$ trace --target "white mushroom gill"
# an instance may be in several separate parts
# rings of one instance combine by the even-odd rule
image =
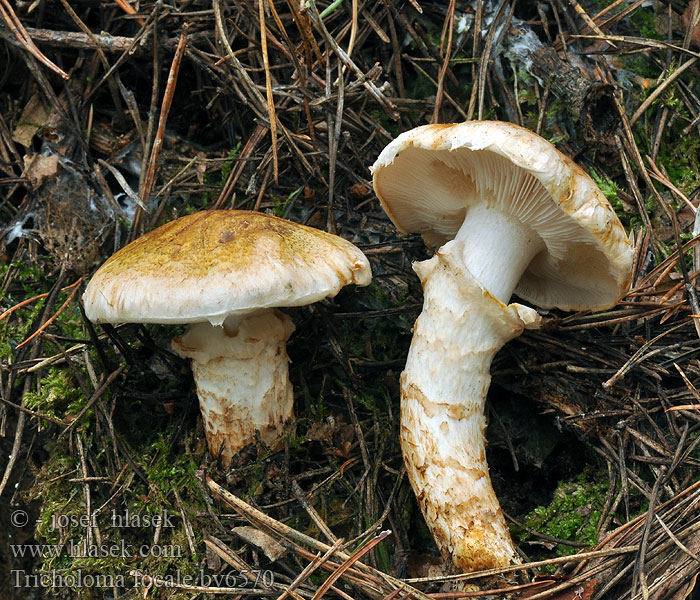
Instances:
[[[257,431],[262,441],[271,445],[280,438],[293,420],[293,391],[288,375],[288,358],[285,347],[287,340],[294,330],[294,324],[288,316],[275,309],[264,309],[245,316],[228,317],[222,326],[214,326],[207,322],[190,325],[185,333],[172,341],[172,347],[182,358],[190,358],[208,446],[212,455],[220,457],[224,465],[230,464],[232,457],[246,445],[254,442]]]

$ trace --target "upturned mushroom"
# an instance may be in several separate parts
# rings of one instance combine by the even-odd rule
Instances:
[[[274,308],[306,305],[337,294],[345,284],[369,285],[372,273],[365,255],[349,241],[322,231],[257,212],[233,210],[209,210],[182,217],[148,233],[117,252],[98,269],[82,297],[88,319],[97,323],[139,323],[188,324],[186,332],[172,340],[172,348],[182,357],[190,358],[210,453],[228,463],[239,450],[255,440],[256,431],[264,443],[272,445],[293,419],[293,391],[288,375],[287,340],[295,328],[291,318]]]
[[[509,302],[512,294],[540,307],[569,310],[602,309],[613,306],[630,284],[633,251],[622,226],[605,197],[583,170],[544,139],[521,127],[501,122],[474,121],[452,125],[427,125],[401,134],[382,151],[372,168],[374,188],[386,213],[402,233],[419,232],[429,246],[439,247],[431,259],[413,264],[424,288],[424,306],[417,320],[401,384],[401,445],[409,479],[439,549],[459,570],[472,571],[506,565],[519,560],[490,480],[485,454],[485,401],[490,382],[490,364],[497,351],[526,328],[538,327],[541,318],[533,308]]]

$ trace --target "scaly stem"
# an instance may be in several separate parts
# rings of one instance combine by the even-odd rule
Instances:
[[[484,405],[490,382],[490,365],[496,352],[507,342],[520,334],[523,328],[538,322],[536,311],[516,304],[505,305],[488,293],[464,265],[464,240],[447,242],[432,259],[413,265],[424,286],[424,308],[415,325],[413,339],[401,381],[401,444],[409,478],[426,520],[442,554],[452,559],[458,569],[470,571],[507,565],[517,558],[504,518],[490,481],[485,455],[485,426]]]
[[[288,375],[288,358],[285,345],[295,326],[289,317],[275,309],[267,309],[247,315],[227,318],[222,326],[213,326],[208,323],[199,323],[189,326],[185,334],[172,340],[172,347],[182,357],[190,358],[210,454],[220,457],[225,465],[229,464],[232,457],[246,445],[255,441],[256,431],[265,444],[272,445],[283,433],[285,428],[293,419],[293,394]]]

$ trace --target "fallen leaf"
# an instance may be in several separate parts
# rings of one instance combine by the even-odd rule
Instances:
[[[245,541],[263,552],[268,559],[273,562],[279,559],[286,553],[286,549],[271,536],[255,528],[246,526],[232,528],[232,532]]]
[[[12,139],[16,142],[27,148],[31,148],[34,135],[46,122],[49,115],[49,111],[44,104],[39,93],[35,92],[30,98],[25,107],[20,117],[19,123],[15,128],[12,134]]]
[[[23,177],[29,179],[34,189],[39,188],[46,180],[55,178],[60,170],[59,157],[53,154],[48,156],[43,156],[39,154],[33,154],[23,156],[24,164],[24,170]]]

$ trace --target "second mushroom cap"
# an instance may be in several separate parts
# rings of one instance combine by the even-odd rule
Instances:
[[[476,213],[480,207],[505,214],[522,224],[543,242],[544,249],[533,257],[515,284],[515,294],[543,308],[560,308],[566,310],[607,308],[616,302],[621,290],[629,286],[631,247],[610,204],[591,178],[576,164],[547,141],[528,130],[509,123],[494,121],[471,121],[452,125],[426,125],[401,134],[382,151],[372,168],[374,188],[387,214],[402,232],[422,234],[428,246],[440,246],[455,236],[468,218],[468,212]]]

